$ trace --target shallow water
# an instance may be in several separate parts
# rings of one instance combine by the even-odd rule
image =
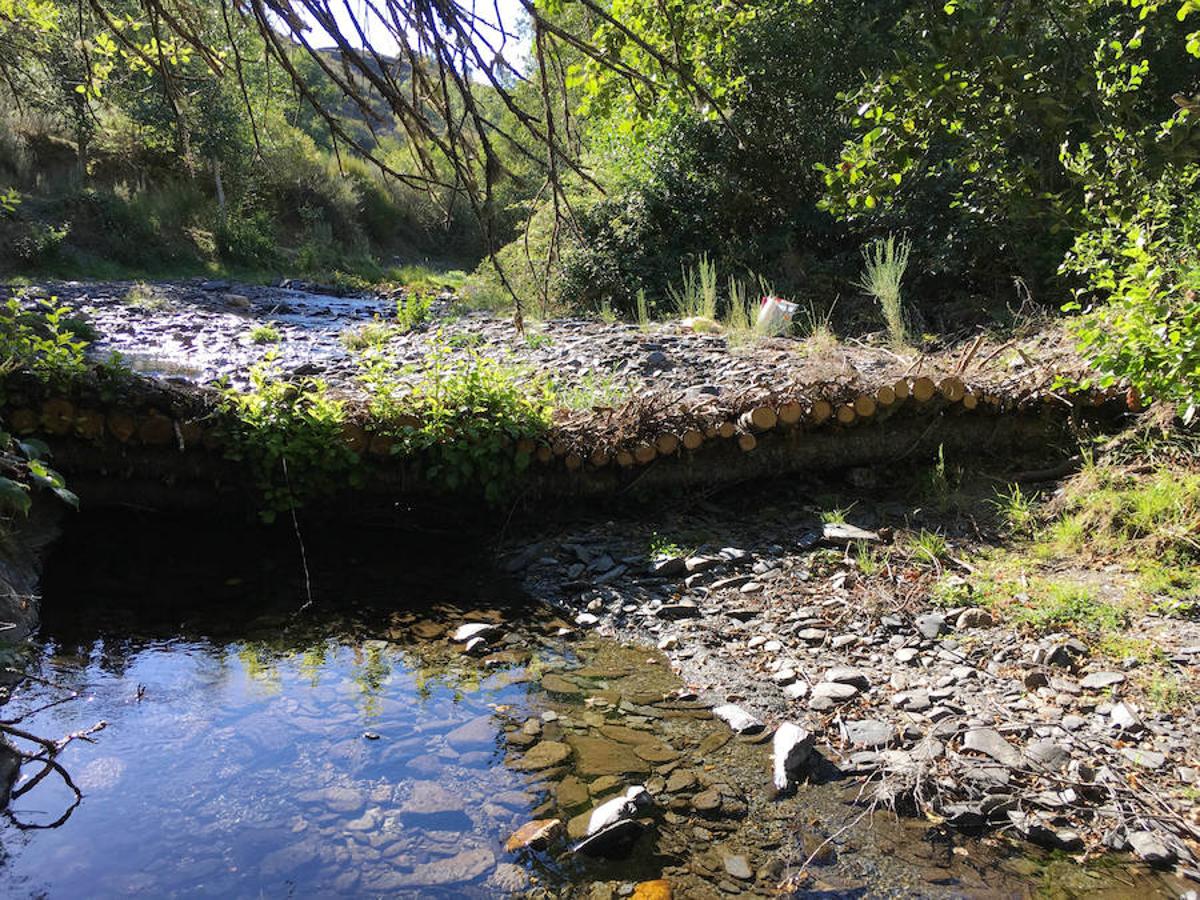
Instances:
[[[74,741],[61,758],[86,796],[63,826],[45,831],[4,826],[0,889],[6,896],[361,896],[494,897],[522,891],[549,896],[581,895],[665,876],[682,898],[769,891],[814,849],[821,864],[801,886],[826,895],[1023,895],[1039,883],[1040,866],[985,845],[953,841],[883,815],[843,832],[858,814],[852,786],[834,783],[805,788],[794,798],[773,801],[766,789],[768,744],[734,737],[688,694],[657,653],[586,635],[559,635],[566,623],[514,593],[480,558],[446,551],[464,535],[426,546],[401,533],[374,534],[309,548],[315,598],[309,604],[291,536],[222,528],[205,530],[153,521],[84,526],[59,547],[48,568],[34,671],[51,684],[24,684],[5,710],[6,718],[78,691],[79,697],[28,717],[21,727],[54,738],[107,721],[92,743]],[[591,807],[631,784],[645,784],[658,800],[633,842],[596,858],[569,851]],[[14,804],[16,821],[43,825],[59,817],[72,795],[50,778]],[[545,850],[505,851],[504,842],[523,823],[560,817],[573,833]],[[469,655],[446,634],[469,621],[498,623],[499,635],[485,654]],[[566,761],[542,767],[535,746],[569,747]],[[752,871],[749,880],[729,874],[727,859],[742,856]],[[1097,876],[1075,894],[1112,885]]]

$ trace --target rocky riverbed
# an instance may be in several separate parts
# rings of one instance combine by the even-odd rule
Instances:
[[[1128,852],[1144,863],[1200,880],[1196,859],[1198,760],[1200,756],[1200,723],[1195,706],[1159,710],[1139,685],[1137,659],[1105,660],[1067,632],[1036,635],[981,608],[934,603],[929,575],[902,561],[876,572],[858,563],[864,548],[886,543],[912,510],[903,503],[874,502],[860,491],[851,505],[850,523],[822,523],[820,503],[812,500],[832,485],[795,485],[745,504],[680,503],[680,511],[661,510],[653,525],[627,521],[580,525],[513,550],[506,563],[530,592],[555,604],[582,626],[657,644],[690,685],[713,704],[734,704],[755,728],[794,723],[815,737],[820,763],[861,788],[862,802],[927,817],[958,834],[999,833],[1085,858],[1110,850]],[[1148,614],[1131,629],[1154,642],[1186,683],[1193,683],[1200,663],[1200,623]],[[969,565],[947,564],[969,578]]]
[[[115,351],[144,374],[204,384],[221,377],[243,384],[250,367],[270,351],[282,372],[320,376],[342,391],[358,392],[359,351],[352,349],[364,328],[377,327],[373,349],[402,366],[422,364],[434,346],[453,359],[477,352],[552,378],[568,395],[565,402],[582,408],[616,405],[631,396],[660,394],[694,403],[729,394],[783,395],[799,384],[871,385],[907,374],[955,370],[967,350],[952,347],[921,356],[900,357],[884,347],[864,344],[820,344],[791,337],[746,339],[693,331],[674,322],[639,326],[580,317],[563,317],[529,323],[523,335],[516,332],[510,316],[468,309],[448,291],[433,301],[427,319],[406,330],[395,325],[398,294],[334,296],[320,286],[285,280],[278,287],[198,280],[145,284],[126,282],[56,282],[16,289],[0,286],[0,296],[17,294],[29,301],[53,296],[89,325],[95,336],[92,352],[98,360]],[[977,377],[995,380],[1042,379],[1045,367],[1071,368],[1079,364],[1053,329],[1022,341],[1021,354],[985,340],[971,354]],[[254,328],[271,324],[279,340],[256,344]]]

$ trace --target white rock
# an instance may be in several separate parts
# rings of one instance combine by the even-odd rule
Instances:
[[[466,642],[476,637],[485,638],[498,630],[496,625],[489,623],[469,623],[460,626],[453,635],[452,639],[457,642]]]
[[[776,790],[785,791],[790,787],[793,775],[808,759],[812,751],[813,737],[807,730],[793,723],[785,722],[778,727],[773,738],[773,780]]]
[[[628,788],[625,793],[609,800],[594,808],[589,818],[587,835],[591,836],[618,822],[635,816],[641,808],[652,804],[653,800],[642,785]]]
[[[717,707],[712,710],[714,716],[723,721],[735,732],[740,733],[763,728],[763,724],[760,720],[736,705],[728,704]]]

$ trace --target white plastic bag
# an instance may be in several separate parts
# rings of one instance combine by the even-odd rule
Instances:
[[[762,299],[756,325],[757,330],[763,333],[774,335],[780,334],[788,328],[798,307],[796,303],[790,302],[774,296],[767,296]]]

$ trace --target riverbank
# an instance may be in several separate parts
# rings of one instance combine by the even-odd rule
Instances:
[[[1200,623],[1164,603],[1136,602],[1136,579],[1116,565],[1069,568],[1062,559],[1044,561],[1058,575],[1055,597],[1036,596],[1042,576],[1014,571],[1010,594],[997,603],[995,547],[1016,542],[999,537],[981,498],[939,510],[935,499],[888,486],[860,487],[870,473],[851,471],[848,478],[778,484],[668,506],[653,519],[568,526],[536,543],[511,548],[507,563],[530,593],[556,605],[581,625],[658,645],[687,683],[715,705],[735,704],[769,730],[787,721],[814,735],[823,758],[848,780],[861,783],[862,805],[923,817],[961,834],[1004,833],[1086,859],[1117,849],[1196,881],[1196,794],[1200,725],[1194,698],[1200,655]],[[1096,591],[1071,593],[1072,585],[1090,583]]]

